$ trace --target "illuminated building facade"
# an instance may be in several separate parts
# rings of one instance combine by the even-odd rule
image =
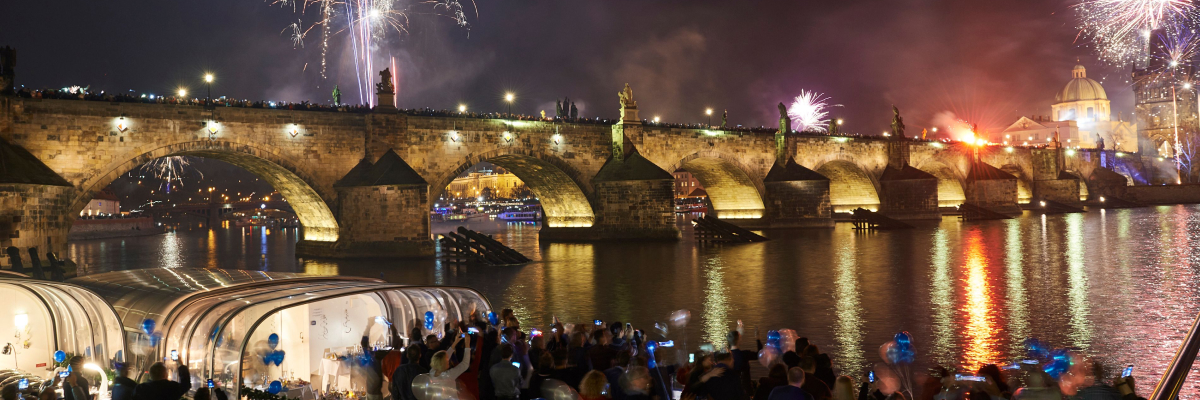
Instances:
[[[484,196],[486,190],[492,198],[514,198],[525,184],[513,174],[505,171],[494,172],[485,170],[480,172],[472,172],[464,176],[455,179],[446,187],[445,198],[471,198]]]
[[[1152,34],[1147,57],[1143,67],[1135,67],[1132,73],[1136,113],[1138,124],[1138,135],[1142,151],[1149,155],[1173,156],[1177,132],[1180,143],[1190,141],[1199,129],[1198,108],[1196,88],[1192,83],[1196,81],[1197,71],[1192,59],[1173,59],[1168,55],[1172,53],[1162,34]]]
[[[1130,121],[1113,120],[1110,102],[1102,85],[1098,82],[1087,77],[1085,67],[1077,64],[1072,70],[1072,79],[1057,93],[1049,116],[1023,116],[1005,129],[989,138],[992,142],[1013,145],[1036,145],[1049,143],[1057,131],[1061,143],[1067,147],[1090,148],[1099,148],[1102,140],[1105,149],[1114,149],[1131,152],[1136,152],[1138,148],[1136,137],[1138,125]]]

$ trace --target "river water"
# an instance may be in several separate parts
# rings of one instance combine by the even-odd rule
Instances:
[[[685,239],[676,243],[538,244],[538,225],[475,221],[469,227],[486,232],[535,260],[528,265],[509,267],[459,267],[432,260],[370,260],[336,261],[295,258],[296,229],[179,227],[174,233],[143,237],[71,242],[68,255],[89,273],[108,270],[168,267],[231,268],[379,277],[395,283],[470,286],[486,294],[496,308],[513,308],[525,327],[546,325],[554,315],[566,321],[623,321],[648,329],[677,309],[691,310],[685,338],[692,347],[702,341],[724,343],[723,335],[743,319],[747,334],[791,327],[830,354],[841,373],[860,376],[871,363],[880,361],[878,347],[898,331],[911,331],[921,365],[936,363],[969,367],[1021,358],[1023,338],[1034,336],[1054,347],[1072,347],[1102,357],[1113,369],[1134,363],[1141,393],[1146,396],[1173,355],[1200,308],[1200,205],[1182,205],[1043,216],[1029,214],[1013,220],[964,222],[949,216],[911,230],[861,233],[842,223],[831,229],[769,231],[770,242],[705,247],[690,239],[691,230],[681,221]],[[1200,387],[1192,379],[1185,392],[1198,393]],[[434,224],[435,232],[449,231],[453,226]],[[676,330],[670,334],[679,343],[685,336]]]

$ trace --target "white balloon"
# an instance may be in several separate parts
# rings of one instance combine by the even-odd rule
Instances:
[[[543,382],[541,389],[542,397],[548,400],[579,400],[580,398],[578,394],[568,385],[561,381],[553,379],[548,379]]]

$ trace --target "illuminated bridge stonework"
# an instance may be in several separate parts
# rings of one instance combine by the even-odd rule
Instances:
[[[163,156],[188,155],[219,159],[247,169],[273,185],[291,204],[305,230],[297,252],[317,256],[429,256],[433,250],[428,214],[431,203],[455,176],[483,160],[512,171],[541,199],[547,220],[540,237],[546,240],[638,240],[679,238],[673,212],[671,170],[686,169],[709,191],[713,214],[746,226],[766,228],[832,226],[832,213],[864,206],[898,218],[939,218],[939,207],[953,206],[970,199],[1005,212],[1019,211],[1016,204],[1040,197],[1075,204],[1101,193],[1132,198],[1145,194],[1124,185],[1175,182],[1171,162],[1107,152],[987,148],[979,158],[997,172],[985,186],[971,181],[973,149],[957,144],[788,134],[778,139],[777,133],[673,128],[635,123],[610,125],[406,115],[398,112],[349,113],[122,103],[0,97],[0,214],[0,245],[62,252],[72,221],[97,191],[143,163]],[[1150,193],[1161,201],[1194,195],[1194,189]]]

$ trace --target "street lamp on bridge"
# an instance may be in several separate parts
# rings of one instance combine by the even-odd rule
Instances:
[[[705,111],[706,116],[707,114],[708,120],[708,125],[711,126],[711,117],[713,112],[712,108],[707,108]]]
[[[512,104],[515,99],[515,95],[511,92],[507,92],[504,97],[505,102],[506,100],[507,106],[507,111],[510,115],[511,114],[512,106]]]

